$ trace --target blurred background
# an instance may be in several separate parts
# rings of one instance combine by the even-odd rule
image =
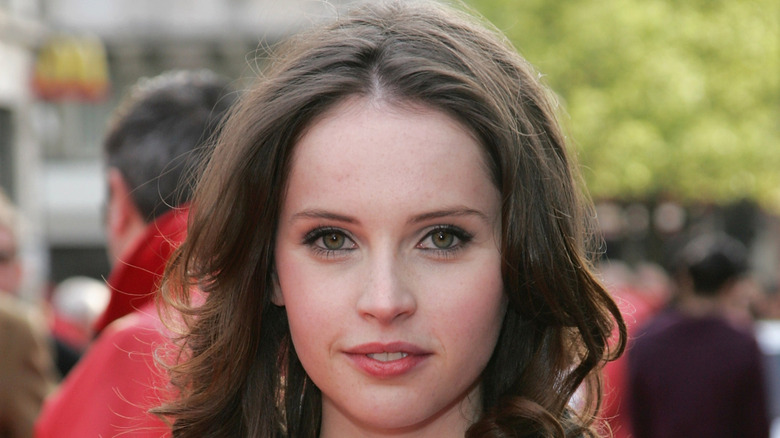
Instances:
[[[599,206],[599,217],[607,238],[607,255],[635,264],[644,260],[663,263],[673,238],[692,228],[713,228],[732,234],[751,247],[762,283],[773,286],[778,265],[775,216],[780,212],[780,4],[775,0],[722,1],[718,0],[587,0],[547,1],[475,0],[470,3],[506,33],[521,53],[537,66],[560,99],[564,124],[568,126],[590,193]]]

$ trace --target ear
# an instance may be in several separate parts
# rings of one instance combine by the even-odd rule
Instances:
[[[130,190],[121,172],[115,168],[109,168],[107,179],[109,194],[106,213],[106,224],[107,238],[110,252],[117,258],[133,240],[138,233],[145,228],[145,223],[131,196]]]
[[[126,207],[124,204],[129,191],[123,177],[117,169],[113,168],[109,168],[107,177],[108,191],[108,197],[106,207],[106,225],[109,235],[114,235],[119,233],[122,228],[126,225]]]
[[[271,302],[276,305],[282,307],[285,305],[284,298],[276,271],[275,267],[272,273],[272,277],[273,289],[271,297]]]

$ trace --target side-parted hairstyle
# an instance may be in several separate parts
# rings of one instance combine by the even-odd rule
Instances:
[[[194,195],[188,238],[172,259],[163,284],[164,299],[184,315],[178,362],[169,369],[178,398],[155,412],[172,420],[174,437],[317,437],[320,425],[321,393],[308,379],[292,345],[284,308],[273,305],[275,236],[296,143],[316,118],[349,97],[366,97],[397,105],[420,104],[446,113],[466,127],[480,143],[502,203],[501,251],[503,283],[509,304],[496,349],[482,376],[482,417],[468,430],[467,437],[547,437],[594,436],[593,419],[601,398],[597,372],[602,364],[622,352],[626,337],[625,326],[615,304],[591,271],[587,244],[592,215],[556,117],[555,101],[534,70],[500,34],[466,14],[432,2],[397,1],[364,3],[326,25],[301,34],[282,45],[256,86],[245,94],[231,114]],[[189,290],[203,290],[203,302],[191,302]]]
[[[172,208],[189,201],[191,194],[191,185],[185,183],[201,158],[202,148],[215,134],[228,109],[235,101],[237,96],[230,86],[228,80],[208,70],[165,72],[152,78],[143,78],[131,89],[114,114],[104,141],[104,149],[108,166],[118,169],[128,185],[132,198],[145,221],[150,222]]]

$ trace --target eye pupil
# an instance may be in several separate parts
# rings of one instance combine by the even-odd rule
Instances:
[[[446,231],[437,231],[432,237],[433,244],[439,248],[447,248],[451,246],[454,240],[454,234]]]
[[[345,239],[343,235],[338,233],[329,233],[323,237],[323,243],[326,248],[330,250],[336,250],[342,248],[344,244]]]

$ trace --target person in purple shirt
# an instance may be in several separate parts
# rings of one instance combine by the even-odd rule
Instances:
[[[675,260],[673,271],[679,294],[669,307],[650,321],[639,331],[629,348],[629,402],[635,438],[717,437],[765,438],[769,436],[770,423],[761,353],[750,325],[733,317],[728,303],[741,277],[747,270],[747,251],[741,243],[722,233],[697,236],[682,248]]]

